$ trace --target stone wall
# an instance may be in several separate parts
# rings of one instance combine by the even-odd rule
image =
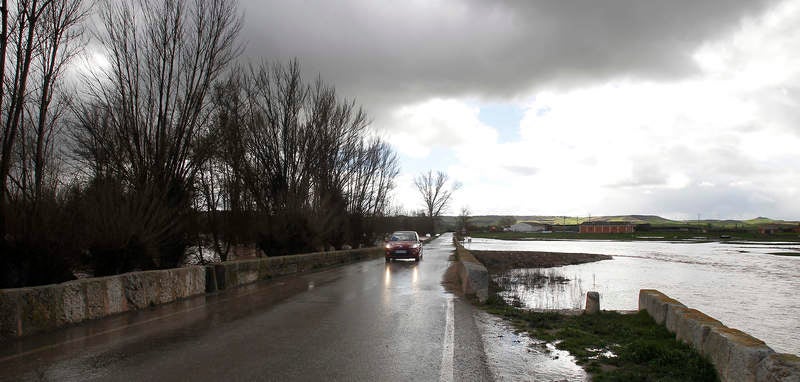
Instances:
[[[695,309],[692,309],[656,290],[642,289],[639,295],[639,310],[645,310],[657,323],[665,325],[668,330],[676,335],[677,339],[690,345],[702,355],[708,358],[715,367],[722,381],[743,381],[800,382],[800,357],[789,354],[777,354],[762,341],[738,330],[727,327],[717,320]]]
[[[16,337],[28,335],[75,323],[154,305],[161,304],[204,293],[206,288],[204,267],[194,267],[128,273],[114,276],[82,279],[58,284],[24,288],[6,289],[0,290],[0,337]]]
[[[83,279],[57,284],[26,288],[0,289],[0,338],[25,336],[88,320],[174,301],[180,299],[280,276],[311,271],[324,268],[384,256],[381,248],[360,249],[315,253],[289,256],[233,261],[213,265],[128,273],[114,276]]]
[[[486,267],[482,264],[467,250],[454,239],[458,261],[457,268],[462,291],[466,296],[474,296],[478,301],[482,303],[486,301],[488,297],[488,291],[489,275]]]
[[[384,253],[381,247],[366,248],[328,252],[321,252],[289,256],[261,258],[233,261],[212,265],[207,267],[208,292],[234,287],[260,280],[266,280],[285,275],[306,272],[328,267],[345,264],[368,259],[383,257]]]

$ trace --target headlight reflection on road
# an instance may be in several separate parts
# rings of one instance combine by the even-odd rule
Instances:
[[[384,277],[384,281],[385,287],[389,287],[391,283],[391,274],[390,265],[388,264],[386,264]]]
[[[413,269],[412,274],[412,286],[414,286],[417,284],[418,278],[418,268],[416,265]]]

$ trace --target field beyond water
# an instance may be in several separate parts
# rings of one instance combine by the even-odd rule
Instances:
[[[576,253],[537,252],[527,251],[485,251],[471,250],[470,252],[484,265],[491,274],[499,274],[511,269],[534,268],[545,268],[579,264],[603,260],[607,260],[612,259],[612,256],[607,255]]]
[[[584,234],[572,232],[533,233],[517,232],[471,232],[470,237],[506,240],[604,240],[627,241],[690,241],[699,242],[722,241],[735,243],[752,241],[765,242],[800,242],[800,233],[777,233],[769,235],[761,234],[752,231],[732,233],[708,233],[686,232],[655,232],[615,233],[600,233]]]

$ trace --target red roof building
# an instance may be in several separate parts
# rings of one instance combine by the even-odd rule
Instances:
[[[593,222],[586,222],[581,224],[579,230],[580,233],[633,233],[635,230],[635,226],[628,222],[618,222],[597,221]]]

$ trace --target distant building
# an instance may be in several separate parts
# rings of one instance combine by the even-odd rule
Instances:
[[[521,222],[522,223],[517,223],[509,227],[509,231],[516,232],[540,232],[545,230],[545,226],[540,224],[533,223],[529,223]]]
[[[631,223],[625,222],[592,221],[594,222],[585,222],[580,224],[579,231],[581,233],[633,233],[635,230],[635,226]]]
[[[758,227],[758,233],[762,234],[763,235],[771,235],[777,232],[778,232],[778,226],[770,225],[763,225],[760,227]]]
[[[768,225],[764,226],[760,226],[757,231],[761,234],[770,235],[779,232],[779,227],[775,225]]]
[[[570,224],[566,225],[562,224],[549,224],[545,226],[545,230],[547,231],[556,232],[573,232],[575,233],[579,232],[579,225],[575,224]]]
[[[770,225],[766,225],[758,227],[758,232],[762,234],[788,233],[796,232],[800,232],[800,226],[791,225],[787,224],[772,224]]]

